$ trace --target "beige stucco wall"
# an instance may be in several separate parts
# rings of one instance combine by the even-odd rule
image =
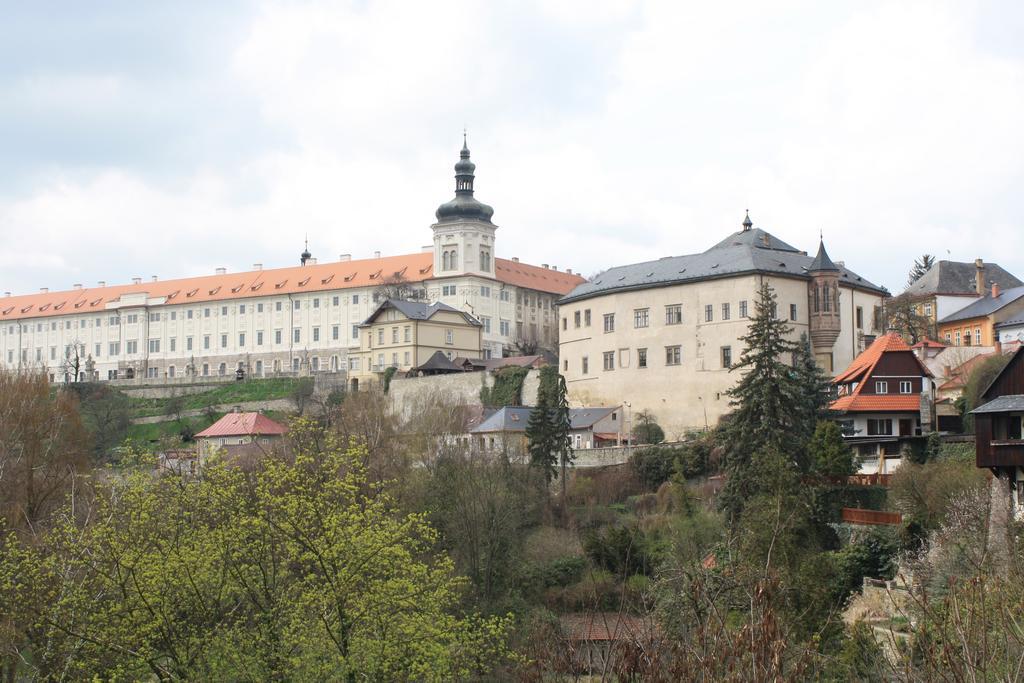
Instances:
[[[725,392],[737,381],[737,374],[722,366],[721,347],[731,347],[733,364],[739,361],[743,348],[739,338],[747,332],[749,320],[739,317],[739,303],[745,299],[751,316],[762,275],[743,276],[609,294],[560,306],[559,316],[568,322],[560,332],[560,369],[566,379],[572,406],[628,403],[632,416],[645,409],[653,413],[670,439],[680,437],[686,431],[712,425],[729,410],[729,399]],[[833,348],[834,371],[845,369],[859,351],[854,309],[860,304],[864,312],[864,334],[872,334],[873,307],[881,302],[879,297],[841,286],[840,299],[842,330]],[[793,328],[793,339],[808,331],[807,284],[805,280],[765,277],[776,293],[779,313]],[[682,303],[682,324],[665,325],[665,306]],[[681,345],[681,364],[667,367],[665,346]],[[650,319],[648,328],[634,328],[634,309],[649,308]],[[574,327],[574,313],[591,309],[591,326]],[[615,351],[615,370],[603,370],[603,352]],[[615,313],[615,332],[603,332],[603,315]],[[640,347],[648,350],[647,369],[637,368],[637,351]],[[722,319],[722,303],[730,303],[730,320]],[[705,305],[713,306],[713,321],[705,322]],[[791,303],[796,305],[796,321],[789,321]],[[588,356],[589,368],[585,375],[582,370],[582,357]]]

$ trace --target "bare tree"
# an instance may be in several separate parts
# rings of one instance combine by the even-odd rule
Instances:
[[[403,271],[398,271],[389,276],[385,277],[375,291],[376,297],[382,301],[388,299],[397,300],[426,301],[426,294],[424,289],[406,279]]]
[[[60,366],[60,371],[64,378],[65,383],[82,381],[82,377],[81,373],[86,364],[85,349],[85,345],[77,337],[67,344],[64,351],[64,357]]]

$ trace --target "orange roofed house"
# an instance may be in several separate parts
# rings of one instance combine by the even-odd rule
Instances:
[[[838,418],[847,441],[862,459],[861,473],[886,473],[898,464],[903,449],[921,447],[921,438],[932,430],[934,394],[932,374],[898,334],[890,333],[878,338],[833,380],[838,396],[830,407],[839,414]]]
[[[200,461],[221,449],[230,457],[244,456],[253,453],[264,453],[269,451],[277,441],[287,433],[287,427],[258,412],[233,412],[225,415],[208,427],[195,435]]]
[[[481,358],[499,358],[517,341],[535,342],[551,350],[558,348],[555,302],[585,280],[570,270],[544,264],[536,266],[498,257],[492,208],[474,198],[475,167],[465,144],[455,167],[455,197],[436,209],[432,244],[418,253],[353,260],[349,254],[321,263],[304,249],[298,266],[268,269],[257,263],[248,271],[231,273],[220,267],[212,275],[166,280],[136,278],[129,284],[74,285],[71,289],[16,296],[0,295],[0,367],[44,369],[56,380],[232,376],[239,368],[247,375],[336,373],[367,370],[355,352],[360,346],[360,326],[388,297],[442,303],[472,315],[481,325]]]

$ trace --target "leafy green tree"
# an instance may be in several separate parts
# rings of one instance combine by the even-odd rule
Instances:
[[[0,591],[23,600],[0,603],[0,623],[28,623],[19,659],[25,678],[79,680],[458,680],[482,673],[503,659],[507,620],[456,614],[462,581],[454,577],[451,560],[435,554],[436,533],[421,515],[399,513],[388,496],[367,481],[360,449],[344,449],[336,438],[305,419],[292,424],[293,451],[289,457],[268,456],[248,472],[212,459],[199,477],[158,476],[143,471],[111,481],[112,490],[98,497],[92,524],[80,528],[70,516],[35,548],[9,544],[0,555]]]
[[[799,449],[810,435],[801,432],[806,428],[806,421],[792,408],[805,402],[804,391],[794,370],[786,361],[791,361],[799,345],[787,338],[793,329],[775,315],[777,297],[766,283],[761,286],[747,334],[742,338],[744,349],[739,361],[731,370],[744,373],[735,386],[728,391],[733,411],[728,418],[724,430],[726,483],[719,497],[720,508],[732,519],[740,514],[745,503],[764,487],[753,474],[756,458],[763,453],[787,453],[791,465],[798,465],[798,457],[791,454],[795,444]]]
[[[632,434],[633,442],[637,444],[657,444],[663,442],[665,438],[664,430],[657,422],[654,414],[647,410],[642,410],[635,417],[636,424],[633,429]]]
[[[846,477],[855,473],[857,469],[857,464],[852,450],[845,442],[840,428],[834,421],[824,420],[819,422],[807,448],[813,461],[814,470],[821,475],[831,477]]]

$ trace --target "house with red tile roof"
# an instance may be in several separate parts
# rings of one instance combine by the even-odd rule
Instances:
[[[533,342],[552,351],[557,348],[556,300],[586,280],[570,270],[548,265],[529,265],[516,258],[498,258],[492,208],[474,198],[475,167],[465,143],[455,168],[455,197],[437,208],[432,226],[433,244],[416,253],[353,260],[349,254],[321,263],[305,248],[296,266],[264,269],[261,263],[239,273],[220,268],[213,274],[164,280],[136,278],[129,284],[74,285],[71,289],[45,289],[33,294],[0,296],[0,367],[43,369],[56,381],[230,376],[241,368],[243,376],[298,375],[369,370],[354,353],[360,345],[360,327],[385,299],[409,299],[446,305],[479,319],[482,332],[481,358],[500,358],[518,342]]]
[[[934,426],[934,383],[931,373],[905,341],[898,334],[889,333],[879,337],[844,370],[832,380],[837,396],[830,407],[837,415],[847,441],[862,459],[861,473],[886,473],[899,464],[901,455],[906,448],[922,446],[921,440]]]
[[[288,432],[287,427],[258,412],[232,412],[225,415],[208,427],[195,435],[195,439],[200,460],[220,450],[224,451],[228,456],[247,455],[251,452],[268,452]]]

